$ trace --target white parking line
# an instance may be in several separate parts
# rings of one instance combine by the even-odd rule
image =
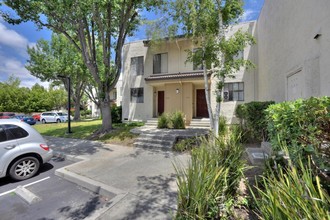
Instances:
[[[22,187],[27,187],[37,183],[41,182],[50,178],[50,176],[49,176],[47,177],[46,177],[42,179],[36,181],[25,185]],[[15,191],[17,189],[14,189],[7,191],[0,194],[0,197],[4,195],[6,195]]]

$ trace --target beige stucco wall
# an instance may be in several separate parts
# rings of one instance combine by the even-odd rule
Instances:
[[[300,97],[305,98],[312,96],[321,96],[330,95],[330,34],[330,0],[319,0],[315,1],[305,0],[265,0],[264,6],[259,17],[257,26],[258,34],[257,38],[258,42],[259,66],[259,80],[258,87],[260,100],[273,100],[279,102]],[[322,34],[318,39],[313,39],[317,34]]]
[[[142,41],[132,42],[125,45],[123,50],[124,54],[123,65],[123,97],[122,101],[123,105],[123,119],[132,120],[142,120],[144,121],[157,115],[157,91],[165,91],[165,112],[184,111],[188,122],[194,117],[196,117],[196,89],[204,89],[203,78],[197,79],[183,79],[154,82],[145,82],[145,78],[153,74],[153,55],[160,53],[168,53],[168,73],[180,73],[193,71],[193,66],[191,62],[186,62],[187,56],[187,49],[191,49],[195,48],[191,40],[181,38],[176,40],[166,41],[159,45],[149,46],[145,46]],[[255,86],[256,74],[256,69],[248,71],[242,68],[237,74],[235,79],[227,79],[226,82],[244,82],[245,90],[245,102],[253,101],[256,97],[256,90]],[[144,66],[144,75],[138,76],[130,76],[130,65],[131,57],[136,57],[138,56],[144,56],[145,61]],[[231,36],[235,32],[240,29],[247,31],[253,35],[255,32],[255,22],[249,22],[236,25],[228,29],[227,36]],[[231,122],[237,105],[242,102],[231,101],[222,103],[222,112]],[[136,88],[139,87],[144,87],[144,103],[130,103],[130,88]],[[249,59],[256,64],[256,51],[255,47],[247,47],[244,51],[244,58]],[[212,84],[211,97],[213,110],[215,106],[215,98],[214,94],[215,78],[211,79]],[[177,88],[180,92],[176,93]]]
[[[175,80],[177,81],[170,80],[150,85],[144,79],[153,74],[153,54],[168,53],[168,73],[193,72],[193,67],[192,63],[186,62],[187,56],[186,50],[194,48],[191,40],[179,39],[172,41],[167,41],[160,45],[152,46],[145,46],[142,41],[133,42],[124,45],[123,52],[123,70],[122,93],[123,115],[123,120],[140,120],[144,121],[157,115],[157,91],[165,91],[164,103],[165,112],[173,112],[179,110],[185,112],[188,122],[193,116],[193,91],[194,87],[190,80],[191,79]],[[130,76],[130,67],[131,57],[144,56],[144,75],[134,76]],[[130,103],[130,88],[144,87],[144,103]],[[181,90],[177,95],[176,89]],[[193,79],[194,83],[196,83],[196,79]]]
[[[249,70],[243,68],[235,74],[235,78],[226,78],[225,82],[229,83],[234,82],[244,82],[244,101],[226,101],[221,103],[221,114],[227,118],[228,123],[236,123],[237,121],[234,114],[236,107],[240,104],[257,100],[258,96],[257,86],[258,68],[258,54],[257,48],[259,43],[255,44],[257,45],[248,46],[244,49],[243,54],[243,58],[252,61],[256,67]],[[228,28],[226,32],[226,38],[230,37],[239,30],[241,30],[250,34],[255,37],[256,35],[256,21],[241,23],[234,26]],[[211,89],[213,95],[214,93],[216,84],[216,80],[214,77],[212,80],[212,84]],[[211,99],[212,103],[212,108],[215,109],[216,105],[216,98]]]
[[[123,50],[123,66],[122,99],[122,106],[123,104],[122,114],[123,120],[144,120],[152,117],[153,111],[152,101],[153,99],[153,91],[152,87],[145,84],[145,80],[146,74],[144,75],[131,76],[130,71],[131,57],[144,56],[145,60],[148,52],[148,48],[143,46],[143,41],[138,41],[136,42],[128,43],[124,45]],[[139,88],[144,87],[144,103],[131,103],[130,98],[130,94],[131,88]],[[145,65],[145,74],[146,72],[146,63]]]

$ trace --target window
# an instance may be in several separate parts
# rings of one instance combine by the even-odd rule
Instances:
[[[144,57],[142,56],[138,56],[140,57],[132,57],[131,60],[131,64],[130,69],[131,75],[143,75],[144,73]]]
[[[168,55],[167,53],[164,53],[160,54],[155,54],[153,58],[153,73],[156,74],[163,73],[167,73],[168,71]]]
[[[193,66],[193,70],[203,70],[203,65],[204,64],[200,63],[201,61],[202,59],[201,60],[203,53],[203,52],[201,48],[194,48],[193,51],[194,55]],[[200,62],[198,62],[196,61],[200,61]]]
[[[28,136],[28,134],[25,130],[18,126],[14,125],[4,125],[5,129],[6,129],[7,139],[8,140],[18,139],[23,138]]]
[[[143,103],[144,101],[144,93],[143,88],[131,88],[131,102],[138,103]]]
[[[6,133],[3,127],[0,126],[0,142],[3,142],[7,140]]]
[[[113,100],[116,100],[117,98],[117,92],[115,90],[113,93]]]
[[[244,82],[238,82],[236,83],[225,83],[224,88],[224,100],[227,101],[244,101]]]

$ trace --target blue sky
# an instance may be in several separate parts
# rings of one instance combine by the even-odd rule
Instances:
[[[42,82],[28,73],[30,72],[25,69],[24,65],[29,58],[25,48],[28,46],[34,46],[39,39],[44,39],[49,40],[51,35],[50,31],[46,29],[41,30],[37,30],[36,26],[33,23],[29,22],[14,26],[8,24],[0,18],[0,82],[7,81],[10,75],[20,78],[21,82],[21,86],[31,87],[37,82],[45,86],[49,86],[47,82]],[[257,19],[261,10],[264,0],[245,0],[245,7],[244,5],[245,12],[240,21],[249,21]],[[143,26],[131,37],[127,39],[130,41],[137,40],[145,38],[145,32]],[[147,19],[153,19],[156,15],[146,14]],[[9,10],[5,6],[1,6],[1,9]]]

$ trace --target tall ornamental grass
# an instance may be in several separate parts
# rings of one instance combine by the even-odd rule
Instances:
[[[243,151],[241,144],[239,142],[239,135],[234,132],[228,137],[222,136],[215,140],[211,138],[208,140],[202,138],[200,147],[192,150],[191,160],[187,168],[177,163],[174,166],[177,174],[178,194],[178,209],[176,219],[213,219],[224,218],[230,214],[233,198],[236,196],[239,183],[243,176],[243,172],[246,168],[245,164],[241,159]]]
[[[292,220],[311,219],[330,220],[330,198],[326,191],[323,188],[319,177],[314,175],[309,161],[307,167],[300,159],[297,167],[292,164],[286,168],[279,166],[276,171],[272,171],[267,175],[262,177],[259,185],[255,186],[255,190],[250,190],[256,205],[256,211],[260,219],[285,219]]]

